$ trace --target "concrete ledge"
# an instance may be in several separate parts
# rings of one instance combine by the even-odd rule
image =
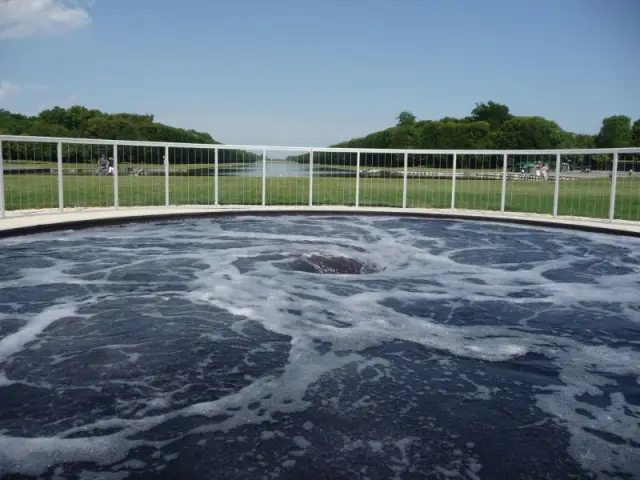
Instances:
[[[618,235],[640,237],[640,222],[602,220],[582,217],[555,217],[543,214],[466,210],[378,207],[328,206],[198,206],[192,206],[104,208],[65,209],[63,212],[53,209],[7,212],[5,218],[0,219],[0,238],[68,229],[88,228],[96,226],[169,219],[248,215],[370,215],[401,216],[484,221],[570,229]]]

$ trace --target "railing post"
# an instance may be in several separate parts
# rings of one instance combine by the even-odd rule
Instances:
[[[456,188],[456,181],[457,157],[457,153],[453,153],[452,175],[452,179],[451,202],[451,210],[455,210]]]
[[[407,206],[407,188],[408,166],[408,151],[405,151],[404,156],[403,182],[403,191],[402,204],[402,208],[406,208]]]
[[[169,145],[165,146],[164,161],[164,165],[165,187],[165,206],[169,208],[170,202],[169,177]]]
[[[361,163],[360,151],[357,151],[356,156],[356,176],[355,197],[355,208],[359,207],[359,202],[360,180],[360,161]]]
[[[0,218],[5,218],[5,209],[6,211],[5,203],[4,180],[4,170],[3,147],[3,143],[0,139]]]
[[[618,152],[614,150],[613,157],[613,161],[611,181],[610,199],[609,216],[609,221],[613,223],[615,216],[615,206],[616,188],[617,182],[618,160]]]
[[[313,157],[314,153],[313,149],[310,150],[309,167],[309,192],[308,205],[311,206],[313,205]]]
[[[560,180],[561,161],[561,157],[560,153],[556,153],[556,161],[554,183],[554,188],[553,211],[553,216],[556,217],[558,216],[559,192]]]
[[[506,201],[506,197],[507,179],[508,154],[505,153],[503,156],[503,171],[502,180],[501,197],[500,212],[503,213],[505,212]]]
[[[262,206],[266,206],[266,180],[267,176],[266,159],[266,149],[263,149],[262,154],[262,198],[261,202]]]
[[[63,181],[62,142],[57,142],[57,173],[58,195],[58,208],[60,212],[64,212],[64,198]]]
[[[113,166],[114,170],[113,173],[114,179],[113,177],[114,199],[114,208],[117,209],[119,208],[119,196],[118,173],[118,144],[114,142],[113,147],[113,159],[114,163]]]
[[[214,151],[214,205],[219,207],[219,174],[218,170],[219,166],[219,148],[215,148]]]

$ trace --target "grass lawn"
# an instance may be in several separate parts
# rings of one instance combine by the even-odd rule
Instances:
[[[560,182],[559,214],[601,218],[608,218],[610,179],[604,177]],[[50,208],[58,208],[57,175],[5,175],[5,201],[7,210]],[[114,204],[113,176],[64,176],[64,207],[108,207]],[[512,181],[507,182],[505,209],[514,212],[553,213],[554,182]],[[165,198],[164,176],[120,176],[119,180],[119,205],[124,206],[143,206],[164,205]],[[455,206],[461,209],[500,210],[501,180],[457,180],[456,185]],[[420,179],[407,180],[407,207],[450,208],[452,183],[450,179]],[[169,176],[170,204],[214,204],[214,176]],[[262,204],[262,179],[258,177],[220,176],[219,181],[219,203],[223,205],[241,205]],[[360,178],[359,205],[402,207],[402,179]],[[266,183],[266,204],[271,205],[307,205],[309,196],[308,178],[269,177]],[[355,178],[331,178],[318,176],[313,178],[313,205],[355,205]],[[640,178],[619,177],[617,181],[616,208],[616,219],[640,221]]]
[[[48,168],[57,169],[57,162],[47,162],[14,160],[14,161],[4,160],[4,165],[5,169],[18,168],[22,169],[29,168]],[[118,162],[119,169],[135,168],[154,169],[163,169],[165,164],[142,163]],[[97,161],[92,163],[68,162],[64,162],[64,169],[94,170],[98,168]],[[187,169],[210,168],[214,168],[215,164],[213,162],[209,163],[179,164],[170,165],[170,169]],[[228,163],[219,163],[219,168],[232,167],[240,167],[253,164],[257,162],[230,162]]]
[[[5,168],[57,168],[57,162],[47,162],[16,160],[9,161],[5,160]],[[143,168],[149,170],[164,168],[163,164],[139,163],[121,162],[118,162],[120,169],[135,168]],[[315,168],[323,170],[352,171],[358,170],[355,165],[336,164],[315,164]],[[214,162],[208,163],[176,164],[170,165],[170,169],[183,169],[214,168]],[[64,162],[64,168],[93,170],[97,168],[97,162],[87,163]],[[437,166],[412,166],[408,167],[408,171],[418,172],[427,171],[431,172],[436,171],[451,172],[453,168],[441,168]],[[502,167],[497,169],[483,168],[474,169],[468,168],[457,168],[457,172],[482,173],[502,173]],[[373,166],[361,165],[360,169],[364,171],[369,170],[376,170],[402,172],[405,168],[401,167]],[[241,162],[219,163],[219,169],[254,165],[261,165],[261,161],[256,162]],[[291,162],[269,160],[269,164],[280,163],[288,164]],[[305,168],[308,166],[301,163],[300,168]]]
[[[432,172],[436,171],[441,172],[452,172],[453,168],[440,167],[436,164],[435,166],[408,166],[408,171],[413,172]],[[352,165],[332,164],[316,164],[314,168],[320,168],[325,170],[352,171],[357,170],[357,167]],[[462,173],[502,173],[502,167],[496,169],[486,168],[456,168],[456,171]],[[360,168],[361,171],[376,170],[398,172],[404,172],[404,167],[375,166],[361,165]]]

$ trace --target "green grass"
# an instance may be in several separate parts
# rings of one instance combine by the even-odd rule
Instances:
[[[17,160],[9,161],[5,160],[5,168],[57,168],[57,162],[48,162]],[[164,168],[163,164],[141,163],[119,162],[119,169],[133,168],[156,169],[160,169]],[[351,171],[357,170],[356,165],[332,164],[315,164],[316,168],[324,170]],[[214,163],[196,163],[192,164],[172,164],[169,169],[183,169],[214,168]],[[418,172],[429,171],[452,172],[452,168],[442,168],[431,166],[413,166],[408,168],[409,171]],[[63,164],[65,168],[74,169],[83,169],[92,170],[97,168],[97,163],[82,163],[71,162]],[[403,171],[405,167],[372,166],[361,165],[360,170],[377,170],[399,172]],[[495,169],[483,169],[457,168],[457,172],[480,173],[501,173],[503,168]],[[220,169],[226,168],[239,167],[256,164],[261,165],[260,161],[256,162],[242,162],[222,163],[218,164]],[[269,160],[269,163],[291,163],[287,161]],[[304,164],[300,164],[302,168],[307,166]]]
[[[57,162],[12,160],[4,160],[4,166],[6,169],[17,168],[48,168],[57,169]],[[165,164],[142,163],[118,162],[119,169],[133,168],[156,169],[163,169]],[[70,162],[64,162],[64,169],[80,169],[93,170],[98,168],[97,161],[92,163]],[[176,164],[170,165],[170,169],[187,169],[210,168],[214,168],[215,163],[196,163],[192,164]],[[219,163],[219,168],[242,167],[242,166],[251,165],[256,162],[230,162],[228,163]]]
[[[608,218],[610,179],[604,177],[572,181],[561,181],[558,214],[603,218]],[[58,208],[57,176],[53,175],[5,175],[5,206],[9,210],[51,208]],[[114,205],[113,176],[64,176],[64,207],[106,207]],[[554,182],[507,181],[505,209],[511,212],[527,212],[551,214],[553,206]],[[144,206],[165,205],[164,176],[120,176],[119,180],[119,206]],[[500,210],[501,180],[457,180],[455,203],[459,209]],[[170,176],[169,180],[170,204],[214,205],[214,176]],[[408,179],[407,184],[407,207],[450,208],[452,181],[447,179]],[[220,176],[219,181],[219,203],[223,205],[260,205],[262,197],[262,178],[252,177]],[[360,178],[359,204],[363,206],[402,207],[402,179]],[[313,177],[313,205],[355,205],[355,178]],[[309,196],[308,178],[273,177],[267,179],[266,205],[307,205]],[[640,221],[640,178],[619,177],[617,181],[615,218],[619,219]]]
[[[454,169],[435,166],[408,166],[408,172],[446,172],[451,173]],[[328,164],[315,164],[315,167],[323,170],[354,171],[358,169],[355,165]],[[460,173],[502,173],[502,167],[497,169],[483,168],[456,168],[456,171]],[[377,170],[395,172],[403,172],[405,167],[376,166],[360,165],[360,171]]]

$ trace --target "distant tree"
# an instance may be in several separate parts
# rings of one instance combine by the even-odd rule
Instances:
[[[418,147],[419,138],[419,134],[416,128],[416,124],[407,122],[406,123],[402,123],[390,129],[390,134],[389,139],[390,145],[392,145],[396,148],[405,148],[409,149]]]
[[[583,149],[596,148],[596,135],[584,134],[578,134],[570,132],[564,132],[564,137],[563,141],[561,145],[562,148],[576,148]]]
[[[492,129],[497,129],[505,122],[514,118],[510,111],[508,106],[491,101],[484,103],[477,103],[474,109],[472,110],[470,118],[474,121],[483,121],[489,123]]]
[[[553,149],[561,146],[565,138],[564,133],[557,123],[543,118],[534,116],[535,117],[515,117],[505,122],[497,132],[494,142],[495,148],[510,149]]]
[[[597,148],[619,148],[630,147],[634,144],[630,117],[623,115],[616,115],[604,118],[600,130],[596,139]]]
[[[45,110],[34,116],[27,116],[0,109],[0,134],[60,137],[93,138],[120,140],[134,140],[202,144],[218,144],[208,133],[168,126],[154,121],[154,116],[150,114],[121,113],[111,114],[77,105],[69,108],[55,107]],[[44,160],[56,161],[55,148],[49,148],[50,144],[31,143],[26,147],[17,143],[3,145],[3,153],[7,159],[23,158],[27,156],[38,156]],[[65,146],[63,161],[92,162],[96,154],[103,153],[104,147],[86,148],[81,144]],[[202,148],[190,149],[181,148],[176,151],[170,150],[170,158],[172,162],[191,161],[204,161],[211,152]],[[164,152],[157,148],[147,150],[145,161],[152,163],[160,163]],[[237,153],[229,150],[220,150],[218,159],[221,163],[237,161]],[[122,159],[143,154],[141,150],[132,154],[131,147],[124,148],[119,147],[119,154]],[[245,161],[256,161],[259,156],[245,151],[244,156]]]
[[[416,121],[416,117],[411,112],[407,111],[402,111],[397,117],[397,124],[400,125],[410,125],[415,123]]]
[[[488,122],[452,122],[426,121],[418,123],[419,129],[419,148],[424,149],[429,149],[433,148],[442,149],[462,149],[487,148],[490,129]]]
[[[105,113],[95,109],[88,109],[83,106],[77,105],[69,108],[64,108],[57,106],[50,109],[44,110],[35,116],[27,116],[0,109],[0,133],[22,135],[83,137],[122,140],[140,140],[214,144],[218,143],[207,133],[173,127],[155,122],[152,114],[119,113],[111,114]]]
[[[640,118],[630,127],[626,117],[617,120],[613,117],[603,121],[603,127],[598,135],[590,134],[579,134],[565,131],[554,121],[537,116],[526,116],[518,117],[511,114],[507,106],[491,101],[477,104],[469,116],[459,118],[444,117],[438,121],[429,120],[417,121],[411,112],[405,111],[398,115],[398,125],[339,143],[331,146],[345,148],[356,148],[397,149],[414,148],[423,150],[436,149],[468,149],[472,150],[493,149],[533,150],[563,148],[588,149],[600,146],[624,146],[630,140],[640,147]],[[368,165],[390,165],[398,161],[395,157],[386,153],[374,154],[367,153],[366,160]],[[413,154],[410,159],[412,165],[436,165],[443,161],[443,156]],[[335,162],[335,157],[314,153],[314,162],[321,164],[325,162]],[[583,162],[585,158],[581,156],[565,156],[563,161]],[[502,165],[502,156],[490,156],[491,165]],[[297,161],[309,162],[308,155],[297,156]],[[346,164],[355,164],[354,157],[345,157]],[[594,156],[590,161],[597,162],[602,161]],[[472,166],[474,161],[471,155],[468,160]]]
[[[634,146],[636,146],[640,147],[640,119],[639,119],[634,122],[634,123],[632,127],[633,143]]]

